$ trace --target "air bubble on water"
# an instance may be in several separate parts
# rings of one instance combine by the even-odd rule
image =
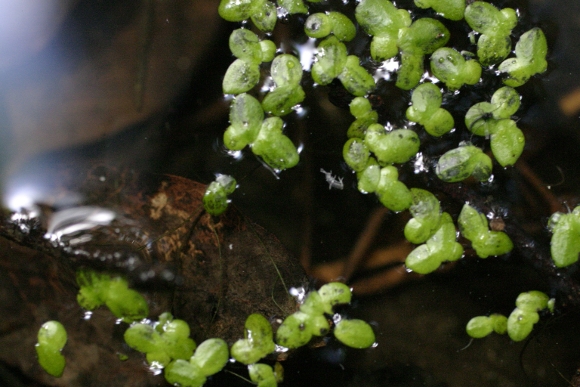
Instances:
[[[85,311],[83,316],[83,320],[87,321],[91,319],[93,312],[91,311]]]
[[[333,322],[335,325],[339,323],[342,319],[342,315],[338,314],[340,313],[335,313],[332,317]]]
[[[418,152],[415,159],[414,164],[414,173],[417,174],[428,171],[428,167],[427,166],[423,155],[422,152]]]
[[[300,104],[293,107],[293,109],[296,113],[298,119],[302,119],[306,117],[309,112],[309,109],[305,108],[301,105]]]
[[[233,151],[234,150],[227,150],[226,153],[237,161],[239,161],[243,159],[243,153],[241,150],[237,150]]]
[[[373,76],[376,83],[381,79],[388,81],[392,80],[393,74],[397,72],[400,66],[400,61],[396,58],[392,58],[382,62],[381,66],[378,67]]]
[[[297,45],[296,49],[298,50],[300,62],[304,71],[310,71],[315,56],[316,48],[315,43],[317,39],[310,38],[303,44]]]
[[[371,346],[371,348],[377,348],[379,344],[378,342],[374,342]]]
[[[297,287],[291,287],[289,290],[289,294],[296,298],[296,299],[299,303],[303,303],[304,300],[306,295],[306,291],[304,287],[300,287],[296,288]]]
[[[431,83],[436,84],[440,82],[440,80],[433,75],[427,71],[425,71],[421,78],[420,82],[423,83],[426,81],[430,81]]]
[[[287,19],[289,13],[288,10],[282,7],[277,7],[277,17],[280,19]]]
[[[459,90],[455,90],[453,93],[454,96],[455,94],[455,96],[460,94],[460,91]]]
[[[275,344],[275,352],[278,353],[284,353],[289,351],[289,348],[281,346],[277,344]]]
[[[274,90],[276,86],[271,76],[269,76],[265,78],[263,84],[260,89],[260,92],[265,93],[270,92]]]
[[[304,145],[301,141],[297,147],[297,153],[300,154],[302,153],[300,152],[302,152],[304,148]]]
[[[162,364],[156,361],[153,361],[149,366],[149,370],[151,371],[154,376],[160,375],[162,373],[163,369],[164,368]]]
[[[393,130],[394,128],[393,124],[390,122],[386,122],[386,124],[384,126],[386,131],[389,132]]]

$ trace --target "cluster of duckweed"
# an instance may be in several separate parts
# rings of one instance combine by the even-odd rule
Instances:
[[[486,336],[493,332],[500,334],[506,334],[514,341],[521,341],[528,337],[532,330],[534,325],[539,321],[540,317],[539,313],[546,310],[553,313],[555,300],[548,297],[545,293],[538,291],[530,291],[519,294],[516,300],[516,307],[508,317],[498,314],[493,314],[489,316],[478,316],[471,319],[466,326],[466,331],[468,335],[474,338],[481,338]]]
[[[338,305],[349,304],[352,296],[350,288],[341,283],[328,283],[319,290],[310,292],[300,307],[299,311],[287,317],[277,331],[275,341],[271,323],[262,315],[257,313],[249,315],[245,322],[245,337],[237,341],[229,348],[227,343],[219,338],[209,338],[198,346],[190,336],[190,326],[183,320],[177,319],[167,312],[161,314],[156,321],[147,319],[148,310],[146,300],[137,292],[128,288],[125,278],[84,270],[77,273],[77,282],[80,288],[77,299],[80,305],[88,311],[105,304],[120,320],[130,324],[124,334],[124,341],[131,348],[144,354],[148,365],[155,370],[163,370],[164,377],[171,384],[186,387],[202,387],[209,377],[221,371],[230,360],[247,365],[249,378],[260,387],[276,387],[283,379],[283,368],[278,362],[273,367],[260,361],[280,348],[297,348],[308,344],[313,336],[323,336],[333,331],[336,339],[348,346],[361,349],[371,347],[376,340],[371,326],[361,320],[349,320],[334,312],[333,308]],[[48,321],[40,328],[36,348],[39,364],[50,376],[61,377],[65,367],[65,359],[61,352],[67,341],[67,334],[64,326],[56,321]],[[119,296],[112,298],[109,293],[119,291]]]
[[[515,57],[510,57],[512,45],[511,32],[517,23],[517,13],[509,8],[500,10],[490,3],[477,1],[466,6],[465,0],[414,0],[417,7],[432,8],[443,18],[455,21],[465,20],[473,32],[470,36],[478,51],[472,53],[445,46],[450,40],[450,32],[440,19],[426,17],[413,20],[410,12],[386,0],[359,0],[354,15],[359,28],[370,36],[370,56],[376,63],[399,56],[400,62],[395,85],[401,89],[411,91],[411,104],[406,114],[412,128],[394,128],[380,123],[367,96],[376,88],[375,80],[356,55],[349,55],[347,45],[356,35],[357,27],[348,16],[333,11],[313,13],[305,19],[304,33],[312,39],[319,39],[310,77],[319,85],[327,85],[337,79],[354,98],[349,108],[355,120],[346,133],[348,138],[343,149],[344,160],[358,177],[358,189],[364,193],[376,193],[381,203],[393,211],[409,210],[412,216],[404,230],[407,240],[418,245],[407,257],[406,264],[409,269],[424,274],[434,271],[444,262],[460,259],[464,250],[456,240],[455,226],[450,215],[442,211],[438,199],[426,190],[407,187],[399,178],[397,164],[408,163],[418,154],[421,144],[416,128],[423,127],[428,135],[441,137],[454,130],[455,120],[442,106],[442,94],[480,83],[482,66],[495,67],[505,86],[496,91],[489,102],[482,101],[471,107],[465,117],[466,127],[475,135],[489,138],[494,159],[502,167],[514,165],[526,142],[512,117],[519,107],[520,98],[515,89],[546,69],[547,42],[541,29],[533,28],[520,36],[515,46]],[[129,288],[124,278],[82,270],[76,278],[80,287],[78,303],[89,311],[105,304],[118,319],[132,324],[125,333],[126,344],[145,355],[150,366],[164,369],[166,381],[180,386],[202,386],[208,377],[222,370],[230,357],[248,366],[249,378],[260,387],[273,387],[283,379],[281,365],[272,366],[258,362],[276,349],[272,327],[260,314],[250,314],[245,325],[245,337],[229,348],[222,339],[207,339],[197,347],[189,335],[189,325],[165,312],[157,321],[145,320],[149,311],[145,299],[137,292]],[[230,125],[224,133],[224,146],[233,151],[240,151],[247,147],[273,169],[280,172],[299,163],[298,149],[285,134],[283,117],[293,112],[304,99],[302,63],[293,55],[277,51],[275,43],[251,31],[248,24],[230,34],[230,50],[236,58],[223,77],[223,92],[233,96],[230,109]],[[364,321],[347,319],[333,312],[334,305],[350,303],[350,289],[343,284],[332,283],[308,294],[299,311],[287,317],[276,332],[276,343],[292,349],[307,344],[313,336],[322,336],[332,331],[338,340],[356,349],[373,346],[375,338],[372,328]],[[521,293],[509,318],[499,315],[475,317],[466,328],[472,337],[482,337],[493,331],[508,334],[515,341],[525,338],[539,318],[539,311],[553,309],[554,302],[541,292]],[[226,21],[237,22],[251,20],[261,35],[273,31],[279,16],[309,13],[309,5],[300,0],[247,0],[221,0],[217,10]],[[469,143],[462,143],[439,157],[434,173],[444,182],[456,182],[470,178],[484,182],[491,177],[494,162],[482,149]],[[508,253],[514,246],[506,233],[490,230],[486,217],[466,203],[457,220],[460,231],[481,258]],[[580,249],[580,212],[577,207],[571,214],[554,214],[549,223],[553,232],[552,255],[558,267],[576,263]],[[52,376],[61,376],[65,363],[61,351],[66,342],[66,331],[59,322],[49,321],[41,327],[36,348],[40,364]],[[227,208],[228,196],[237,187],[234,177],[220,175],[208,188],[203,200],[206,212],[218,216]],[[273,85],[260,102],[253,94],[269,62]],[[425,77],[425,63],[428,58],[432,77]]]
[[[488,2],[474,1],[467,5],[465,0],[414,0],[416,8],[432,9],[438,14],[433,17],[418,17],[386,0],[361,0],[356,3],[353,20],[330,7],[327,12],[320,12],[320,6],[304,20],[304,33],[317,45],[312,64],[302,64],[310,73],[315,84],[326,86],[337,79],[352,96],[350,111],[355,119],[346,132],[347,139],[343,149],[343,157],[358,179],[358,189],[363,193],[375,193],[382,205],[395,212],[409,210],[412,216],[404,232],[410,242],[418,245],[405,260],[407,268],[422,274],[433,272],[444,262],[460,259],[463,255],[463,247],[456,241],[458,228],[480,258],[505,254],[512,250],[513,244],[508,235],[501,231],[490,230],[486,216],[466,203],[455,224],[450,214],[443,212],[437,198],[427,191],[409,187],[400,179],[397,165],[412,162],[422,147],[419,132],[422,127],[429,136],[442,137],[455,131],[456,120],[442,104],[445,95],[457,94],[463,89],[482,82],[483,68],[500,78],[504,86],[496,90],[489,102],[483,99],[466,109],[464,121],[472,136],[481,136],[488,140],[491,156],[485,149],[466,141],[458,142],[457,147],[441,152],[432,172],[443,182],[452,183],[468,179],[484,183],[493,179],[494,164],[504,167],[514,166],[525,146],[525,138],[513,117],[520,106],[521,97],[515,89],[546,70],[547,41],[541,29],[534,27],[520,35],[513,50],[512,33],[518,22],[518,13],[512,8],[500,9]],[[361,66],[361,59],[349,53],[348,43],[355,38],[357,27],[370,37],[368,50],[372,64],[396,58],[399,63],[395,84],[401,90],[410,90],[411,103],[406,112],[408,127],[396,128],[380,122],[378,113],[373,108],[368,96],[376,89],[376,81],[369,69]],[[576,262],[580,248],[576,215],[556,214],[549,225],[553,231],[552,252],[557,267]],[[444,19],[459,22],[463,20],[472,31],[467,35],[476,52],[446,46],[451,38]],[[250,1],[220,0],[220,15],[228,21],[237,22],[251,18]],[[278,15],[308,14],[309,3],[302,0],[278,1]],[[256,154],[251,140],[232,145],[229,127],[224,136],[224,145],[232,150],[240,150],[248,144]],[[265,162],[278,171],[298,162],[286,163],[282,151],[279,160],[263,157]],[[303,315],[292,317],[290,324],[302,324],[318,326]],[[430,76],[425,76],[425,63],[429,64]],[[292,109],[287,98],[284,113]],[[258,0],[255,4],[274,3],[267,0]],[[264,114],[277,115],[271,107]],[[259,24],[255,24],[258,30],[265,31]],[[235,109],[237,95],[231,104]],[[272,140],[271,147],[279,147]]]

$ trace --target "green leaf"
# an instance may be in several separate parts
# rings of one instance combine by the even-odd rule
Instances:
[[[481,102],[472,106],[466,113],[465,120],[466,127],[474,134],[480,136],[488,136],[495,131],[495,127],[496,121],[493,115],[497,108],[494,104],[487,102]]]
[[[482,34],[495,35],[509,35],[517,23],[517,16],[515,11],[510,8],[506,8],[500,11],[490,3],[481,1],[476,1],[467,6],[464,17],[466,21],[472,29]]]
[[[380,0],[361,0],[357,6],[355,12],[356,19],[360,26],[369,34],[374,36],[386,33],[398,34],[399,29],[410,25],[411,20],[408,11],[404,10],[398,10],[390,1]]]
[[[413,217],[407,222],[404,231],[405,238],[412,243],[419,244],[424,242],[433,235],[439,226],[441,216],[441,212],[439,200],[430,192],[422,189],[411,188],[411,192],[413,200],[409,210]]]
[[[261,62],[269,62],[273,60],[275,56],[277,48],[275,44],[275,43],[270,40],[262,40],[261,42],[260,40],[261,56]]]
[[[499,314],[492,314],[491,313],[490,318],[492,322],[494,331],[495,332],[499,334],[505,334],[507,331],[507,317],[503,315]]]
[[[366,167],[370,156],[370,152],[368,148],[362,140],[358,138],[350,138],[345,144],[343,148],[343,157],[345,161],[350,168],[357,172],[363,171]]]
[[[404,163],[414,157],[419,150],[420,142],[419,138],[414,131],[407,129],[396,129],[389,132],[380,124],[372,124],[367,130],[364,141],[367,146],[374,154],[379,162],[383,164]]]
[[[539,317],[538,313],[525,311],[519,308],[515,308],[508,318],[507,323],[507,331],[510,338],[514,341],[521,341],[525,339],[531,332],[533,328],[533,325],[539,321]]]
[[[254,0],[221,0],[218,8],[218,12],[221,17],[227,21],[234,22],[239,22],[247,19],[251,16],[254,11]]]
[[[510,87],[506,86],[497,90],[493,95],[491,99],[491,103],[494,107],[493,114],[494,119],[505,119],[509,118],[516,113],[519,108],[521,104],[521,97],[517,91]]]
[[[479,213],[475,208],[466,203],[463,207],[458,218],[458,224],[461,234],[467,239],[471,241],[477,239],[480,235],[484,234],[489,230],[488,225],[487,219],[484,214]]]
[[[487,233],[479,236],[479,237],[472,241],[472,245],[477,254],[481,258],[486,258],[490,256],[496,256],[505,254],[509,252],[514,248],[513,243],[506,233],[499,231],[488,231]]]
[[[547,51],[547,41],[541,29],[534,28],[522,34],[515,48],[516,58],[507,59],[501,63],[498,69],[503,73],[507,73],[507,77],[502,81],[507,85],[513,87],[517,87],[522,85],[527,82],[530,77],[536,74],[543,73],[547,68],[547,63],[546,59]]]
[[[502,167],[504,167],[515,164],[523,151],[525,144],[525,138],[523,133],[516,125],[515,121],[508,119],[502,119],[496,123],[494,132],[491,136],[490,143],[492,152],[495,158]]]
[[[38,343],[57,350],[61,350],[65,345],[67,341],[67,333],[65,328],[60,322],[52,320],[47,322],[42,325],[38,332],[37,339],[38,337]]]
[[[517,24],[517,16],[515,11],[510,8],[505,8],[500,11],[493,5],[486,2],[476,1],[469,5],[465,11],[465,18],[470,27],[481,34],[477,43],[478,47],[477,53],[480,62],[483,66],[487,66],[498,63],[507,57],[511,51],[511,41],[510,37],[511,31]]]
[[[235,150],[241,150],[247,145],[255,141],[262,125],[264,118],[264,111],[259,101],[250,95],[245,93],[237,96],[231,104],[230,109],[229,118],[231,125],[224,134],[224,144],[228,149]]]
[[[56,377],[61,377],[63,373],[66,364],[66,360],[59,350],[55,349],[48,345],[37,344],[35,348],[38,357],[38,361],[41,367],[50,375]]]
[[[372,111],[372,107],[370,102],[367,98],[363,97],[356,97],[350,102],[349,107],[350,113],[356,118],[364,117],[370,112]]]
[[[495,256],[505,254],[509,252],[513,249],[513,244],[508,235],[500,231],[490,231],[488,227],[487,220],[483,214],[479,214],[473,207],[466,203],[463,207],[458,219],[460,231],[465,238],[471,241],[475,251],[480,258],[486,258],[489,256]]]
[[[489,66],[500,62],[506,58],[510,54],[512,46],[511,43],[511,39],[509,35],[492,35],[482,34],[478,40],[478,46],[477,53],[478,59],[482,66]]]
[[[445,261],[454,261],[459,259],[463,254],[463,249],[460,244],[456,242],[456,233],[451,216],[447,213],[443,213],[438,227],[435,233],[427,239],[426,243],[415,248],[407,257],[405,263],[406,267],[420,274],[427,274],[437,269]]]
[[[363,193],[370,193],[375,192],[378,185],[380,181],[381,175],[381,167],[377,163],[375,159],[371,157],[367,166],[363,171],[357,174],[358,182],[358,190]]]
[[[178,385],[184,387],[200,387],[204,385],[206,381],[206,377],[202,373],[198,366],[185,360],[179,359],[171,362],[164,370],[164,376],[167,382],[173,385]]]
[[[578,261],[578,256],[580,253],[580,218],[576,213],[577,206],[573,213],[568,214],[554,213],[550,219],[549,224],[553,234],[551,240],[551,255],[554,262],[557,267],[566,267]]]
[[[488,336],[493,330],[494,325],[490,317],[486,316],[476,316],[470,320],[467,324],[466,331],[469,336],[473,338],[482,338]]]
[[[256,7],[252,15],[251,14],[251,19],[255,26],[260,30],[265,32],[269,32],[273,31],[277,21],[277,9],[275,4],[269,1],[265,1],[263,5],[259,7]]]
[[[259,363],[257,364],[252,364],[248,366],[249,375],[251,380],[256,383],[258,387],[277,387],[277,382],[276,377],[273,370],[270,366],[266,364]]]
[[[334,331],[334,336],[345,345],[354,348],[362,349],[371,347],[375,342],[375,335],[370,325],[363,320],[353,319],[341,319],[336,325]]]
[[[275,350],[275,345],[272,338],[273,334],[271,325],[265,317],[259,314],[254,313],[247,317],[245,324],[245,339],[241,339],[234,343],[231,349],[231,354],[234,359],[244,364],[251,364],[256,362]]]
[[[499,89],[494,93],[491,99],[491,103],[485,102],[481,102],[474,105],[466,112],[465,123],[469,130],[473,133],[480,136],[488,136],[498,131],[498,122],[503,119],[509,119],[520,108],[520,96],[515,89],[506,86]]]
[[[256,141],[252,145],[252,150],[254,154],[261,157],[271,167],[278,170],[283,170],[295,166],[299,160],[299,156],[296,148],[289,138],[282,133],[283,121],[277,117],[271,117],[264,120]]]
[[[126,322],[130,322],[143,319],[148,316],[149,312],[148,304],[141,294],[132,289],[128,289],[126,280],[119,278],[115,278],[110,283],[105,304],[115,316]]]
[[[445,83],[450,90],[455,90],[461,88],[464,84],[473,85],[477,83],[480,79],[482,70],[480,65],[474,60],[465,60],[459,52],[452,48],[444,47],[436,50],[430,58],[430,65],[432,73],[440,80]]]
[[[260,76],[259,64],[256,62],[252,62],[240,59],[237,59],[229,66],[224,77],[222,85],[223,91],[226,94],[238,94],[246,92],[252,89],[259,82]]]
[[[326,305],[327,305],[323,299],[318,291],[310,291],[307,295],[304,301],[300,306],[300,311],[309,315],[320,315],[324,314]]]
[[[436,174],[443,182],[456,182],[461,181],[471,176],[480,181],[487,181],[491,175],[492,169],[492,160],[480,149],[471,145],[463,145],[459,147],[451,150],[440,157],[436,167]]]
[[[529,312],[538,312],[548,307],[549,297],[544,293],[540,291],[530,291],[528,292],[520,293],[516,300],[516,307],[524,311]]]
[[[217,182],[214,181],[209,184],[206,190],[202,199],[205,211],[211,215],[218,216],[225,212],[228,206],[228,201],[227,194],[223,186]]]
[[[124,333],[124,339],[127,344],[130,347],[140,352],[145,353],[156,352],[162,350],[163,344],[160,333],[155,330],[150,324],[136,323],[130,326]]]
[[[347,138],[358,138],[363,139],[368,127],[378,121],[378,113],[372,109],[370,102],[364,97],[355,97],[349,105],[351,114],[357,118],[350,126],[347,132]]]
[[[392,166],[388,166],[381,169],[379,182],[376,188],[376,192],[382,204],[389,209],[396,212],[402,211],[408,208],[412,202],[412,196],[409,190],[405,184],[398,180],[398,170]]]
[[[308,9],[304,4],[303,0],[277,0],[277,3],[279,7],[284,9],[290,14],[295,14],[299,13],[306,14],[308,13]]]
[[[450,34],[446,27],[440,22],[434,19],[428,18],[422,18],[415,21],[411,26],[401,29],[397,44],[401,51],[401,66],[398,72],[396,86],[405,90],[409,90],[417,86],[424,72],[423,60],[423,56],[431,53],[440,47],[444,46],[449,39]]]
[[[424,9],[431,8],[444,17],[450,20],[458,21],[462,19],[464,14],[465,8],[465,0],[415,0],[414,2],[416,6]]]
[[[328,16],[332,25],[332,33],[341,41],[350,41],[355,38],[356,32],[356,27],[348,17],[343,14],[339,12],[329,12]]]
[[[230,126],[224,134],[224,144],[228,149],[235,150],[243,149],[246,145],[250,144],[256,140],[264,119],[264,111],[259,101],[250,95],[245,93],[237,96],[230,106]]]
[[[352,294],[350,288],[345,284],[338,282],[332,282],[322,286],[318,291],[318,293],[324,306],[323,309],[328,314],[332,314],[334,306],[342,304],[347,304],[351,302]]]
[[[262,109],[266,112],[276,116],[285,116],[292,112],[294,107],[303,101],[305,97],[305,93],[300,85],[287,84],[282,86],[277,87],[266,95],[262,102]]]
[[[447,28],[438,20],[430,18],[421,18],[414,21],[409,27],[403,28],[399,34],[398,45],[402,52],[417,55],[424,55],[432,53],[439,48],[444,46],[449,40],[450,34]]]
[[[360,65],[358,56],[350,55],[347,58],[342,72],[338,76],[338,77],[345,88],[352,94],[359,97],[366,95],[375,88],[375,82],[373,77]]]
[[[262,48],[258,36],[253,32],[247,29],[235,29],[230,35],[229,40],[229,47],[232,53],[236,58],[241,59],[247,62],[253,62],[260,63],[262,60]]]
[[[315,82],[321,85],[326,85],[332,82],[342,72],[347,59],[347,51],[346,46],[342,43],[334,36],[330,36],[322,41],[318,46],[317,50],[316,59],[312,67],[311,72],[312,77]]]
[[[421,54],[417,54],[405,52],[401,52],[401,65],[397,73],[397,77],[396,86],[403,90],[410,90],[417,86],[424,73],[424,56]]]
[[[310,329],[309,325],[312,321],[312,316],[302,312],[296,312],[287,317],[279,327],[276,333],[276,342],[280,345],[289,348],[297,348],[305,345],[312,339],[312,329]]]
[[[229,359],[228,345],[224,340],[217,338],[210,338],[201,343],[190,360],[190,363],[193,364],[199,368],[201,374],[206,377],[215,374],[223,369]]]
[[[270,71],[272,78],[278,87],[287,85],[292,86],[298,86],[302,78],[302,68],[300,62],[297,57],[289,54],[282,54],[273,59]]]
[[[441,92],[437,86],[431,83],[423,83],[413,90],[412,97],[412,105],[407,109],[406,114],[407,118],[411,121],[417,122],[424,126],[426,131],[431,135],[437,137],[447,133],[453,128],[454,124],[453,116],[446,110],[441,108],[442,98]]]

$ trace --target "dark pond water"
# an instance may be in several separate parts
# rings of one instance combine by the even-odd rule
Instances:
[[[0,17],[11,27],[0,28],[0,47],[10,54],[0,65],[0,156],[4,201],[12,210],[49,201],[53,208],[66,208],[84,203],[80,195],[50,196],[56,170],[63,161],[76,166],[69,174],[82,174],[95,167],[95,160],[157,174],[172,174],[208,184],[217,172],[234,175],[240,186],[230,198],[243,214],[269,230],[313,274],[332,276],[341,261],[350,255],[373,213],[380,205],[373,195],[361,195],[356,189],[356,179],[341,159],[345,133],[352,120],[339,87],[315,88],[304,83],[308,95],[303,116],[289,118],[286,129],[293,141],[303,147],[300,165],[277,176],[247,151],[237,159],[227,153],[220,139],[228,123],[228,104],[221,92],[221,80],[232,59],[226,45],[230,31],[238,26],[221,21],[216,14],[217,2],[209,0],[158,2],[152,0],[115,2],[71,0],[45,12],[51,16],[49,23],[36,16],[27,18],[24,6],[11,5],[15,13]],[[499,335],[471,342],[463,330],[470,317],[494,312],[509,313],[518,293],[536,288],[557,296],[563,294],[538,266],[516,252],[507,258],[465,259],[449,270],[422,278],[388,277],[389,271],[402,269],[379,258],[401,242],[405,217],[388,214],[380,225],[366,255],[379,257],[377,263],[363,268],[352,278],[366,290],[345,313],[370,321],[377,331],[378,347],[362,351],[347,350],[332,341],[322,348],[304,350],[287,362],[285,386],[567,386],[580,364],[579,308],[559,299],[556,316],[546,316],[530,339],[516,344]],[[546,249],[549,235],[544,227],[555,203],[575,207],[580,199],[580,2],[573,0],[494,1],[494,5],[517,8],[522,19],[516,35],[535,25],[542,28],[549,42],[548,71],[520,89],[523,107],[518,112],[518,126],[525,132],[527,143],[521,162],[527,167],[497,171],[494,184],[476,187],[478,194],[497,214],[503,212],[538,242],[538,249]],[[410,95],[384,81],[375,96],[383,120],[402,125]],[[489,100],[493,87],[477,86],[446,98],[448,109],[456,113],[482,95]],[[0,385],[29,385],[28,370],[12,365],[3,348]],[[273,39],[287,43],[287,51],[306,42],[297,29],[299,18],[292,18],[275,32]],[[413,174],[413,165],[402,167],[401,174],[409,185],[430,186],[423,174]],[[439,142],[425,142],[431,152],[463,139],[460,130]],[[329,189],[321,168],[344,179],[345,190]],[[443,206],[456,217],[461,206],[447,193],[441,194]],[[365,56],[366,37],[361,33],[352,45],[353,52]],[[232,385],[239,382],[234,376],[218,376],[209,385]],[[356,2],[330,2],[334,9],[352,13]],[[578,283],[574,268],[564,274]],[[61,385],[43,379],[35,385]],[[411,1],[399,1],[399,7],[412,7]],[[18,25],[34,26],[23,33]],[[451,24],[459,32],[462,26]]]

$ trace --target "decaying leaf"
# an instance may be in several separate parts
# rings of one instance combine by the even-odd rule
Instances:
[[[201,200],[206,185],[175,176],[153,175],[99,166],[80,178],[74,173],[62,173],[43,205],[43,215],[27,219],[27,213],[5,215],[0,230],[0,312],[4,317],[0,322],[0,360],[32,379],[54,386],[150,386],[160,383],[144,366],[142,355],[132,351],[123,343],[122,334],[127,325],[115,323],[115,317],[105,309],[98,309],[89,316],[76,303],[75,271],[81,267],[122,273],[148,299],[153,319],[166,310],[189,323],[193,337],[198,343],[209,337],[220,337],[231,343],[243,336],[244,321],[250,313],[260,313],[270,319],[280,318],[296,310],[296,301],[287,294],[288,286],[303,286],[306,280],[302,269],[273,236],[231,207],[221,217],[212,217],[204,212]],[[63,351],[67,364],[62,379],[50,378],[37,364],[34,353],[37,330],[48,319],[61,321],[69,333],[69,341]],[[83,198],[73,209],[57,208],[63,199],[73,194]],[[108,222],[96,215],[111,214],[115,217]],[[119,354],[129,354],[129,361],[119,361]]]

